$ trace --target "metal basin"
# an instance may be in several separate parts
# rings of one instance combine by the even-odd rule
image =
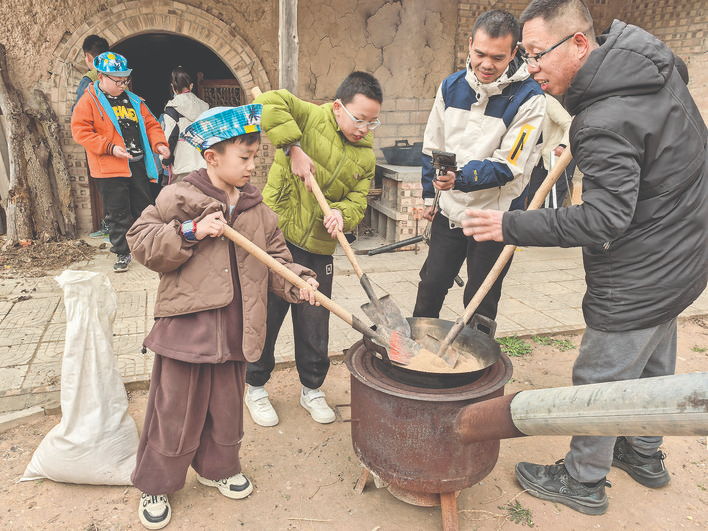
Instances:
[[[465,327],[453,344],[453,348],[457,349],[463,357],[468,356],[475,359],[480,369],[472,372],[430,372],[410,369],[405,366],[392,363],[388,361],[385,350],[374,342],[364,339],[364,343],[367,349],[378,354],[381,359],[377,360],[380,371],[397,382],[408,385],[433,389],[441,389],[459,387],[474,382],[483,374],[485,369],[498,361],[501,355],[501,348],[493,338],[496,330],[496,322],[476,315],[469,327]],[[427,346],[431,340],[431,336],[441,342],[454,324],[452,321],[429,318],[407,318],[411,328],[411,338],[432,350],[436,350],[434,345]],[[480,325],[487,331],[482,331]]]

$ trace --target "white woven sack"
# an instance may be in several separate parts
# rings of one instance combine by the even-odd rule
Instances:
[[[39,445],[26,469],[21,481],[44,478],[67,483],[107,485],[129,485],[131,472],[135,466],[138,438],[135,422],[128,414],[128,400],[113,350],[112,326],[117,308],[116,296],[105,273],[66,270],[55,279],[63,289],[67,320],[65,346],[61,374],[61,401],[62,417],[60,423],[49,432]]]

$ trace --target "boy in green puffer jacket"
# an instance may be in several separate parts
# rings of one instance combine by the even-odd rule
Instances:
[[[380,123],[378,118],[383,97],[380,84],[371,74],[353,71],[338,87],[333,102],[319,106],[300,100],[286,90],[268,91],[254,101],[263,105],[262,127],[278,151],[263,192],[264,202],[279,215],[279,224],[294,261],[316,272],[320,292],[331,298],[333,271],[333,254],[337,245],[336,231],[351,231],[362,220],[367,204],[366,198],[375,169],[372,132]],[[261,426],[275,426],[279,420],[264,388],[275,365],[274,349],[278,334],[289,308],[292,309],[296,365],[301,383],[300,403],[318,423],[331,423],[336,418],[320,389],[328,372],[329,311],[320,306],[293,305],[280,298],[269,295],[266,340],[260,361],[248,363],[246,380],[249,385],[245,401],[254,421]],[[333,213],[325,217],[310,189],[309,178],[316,179]]]

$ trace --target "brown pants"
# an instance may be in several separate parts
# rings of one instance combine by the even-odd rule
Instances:
[[[131,477],[134,486],[144,493],[154,495],[169,494],[184,487],[188,467],[192,466],[199,475],[208,479],[218,480],[240,473],[239,449],[243,433],[243,404],[246,362],[232,361],[219,364],[193,364],[155,355],[144,424],[138,449],[136,467]]]

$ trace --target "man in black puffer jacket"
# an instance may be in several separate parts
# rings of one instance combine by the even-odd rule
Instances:
[[[639,28],[615,20],[607,31],[595,40],[591,16],[582,0],[534,0],[522,14],[523,40],[529,71],[547,92],[555,95],[566,94],[565,106],[575,117],[570,131],[571,151],[583,175],[583,204],[570,207],[523,212],[466,211],[465,232],[479,240],[494,240],[516,245],[582,247],[588,288],[582,306],[587,327],[573,370],[573,385],[670,375],[676,370],[676,317],[705,290],[708,273],[708,195],[707,128],[686,85],[685,65],[661,41]],[[613,465],[621,468],[641,484],[655,489],[671,481],[663,462],[661,436],[627,437],[574,436],[564,463],[546,466],[520,462],[515,470],[519,481],[532,495],[564,504],[586,514],[603,514],[608,508],[605,478]]]

